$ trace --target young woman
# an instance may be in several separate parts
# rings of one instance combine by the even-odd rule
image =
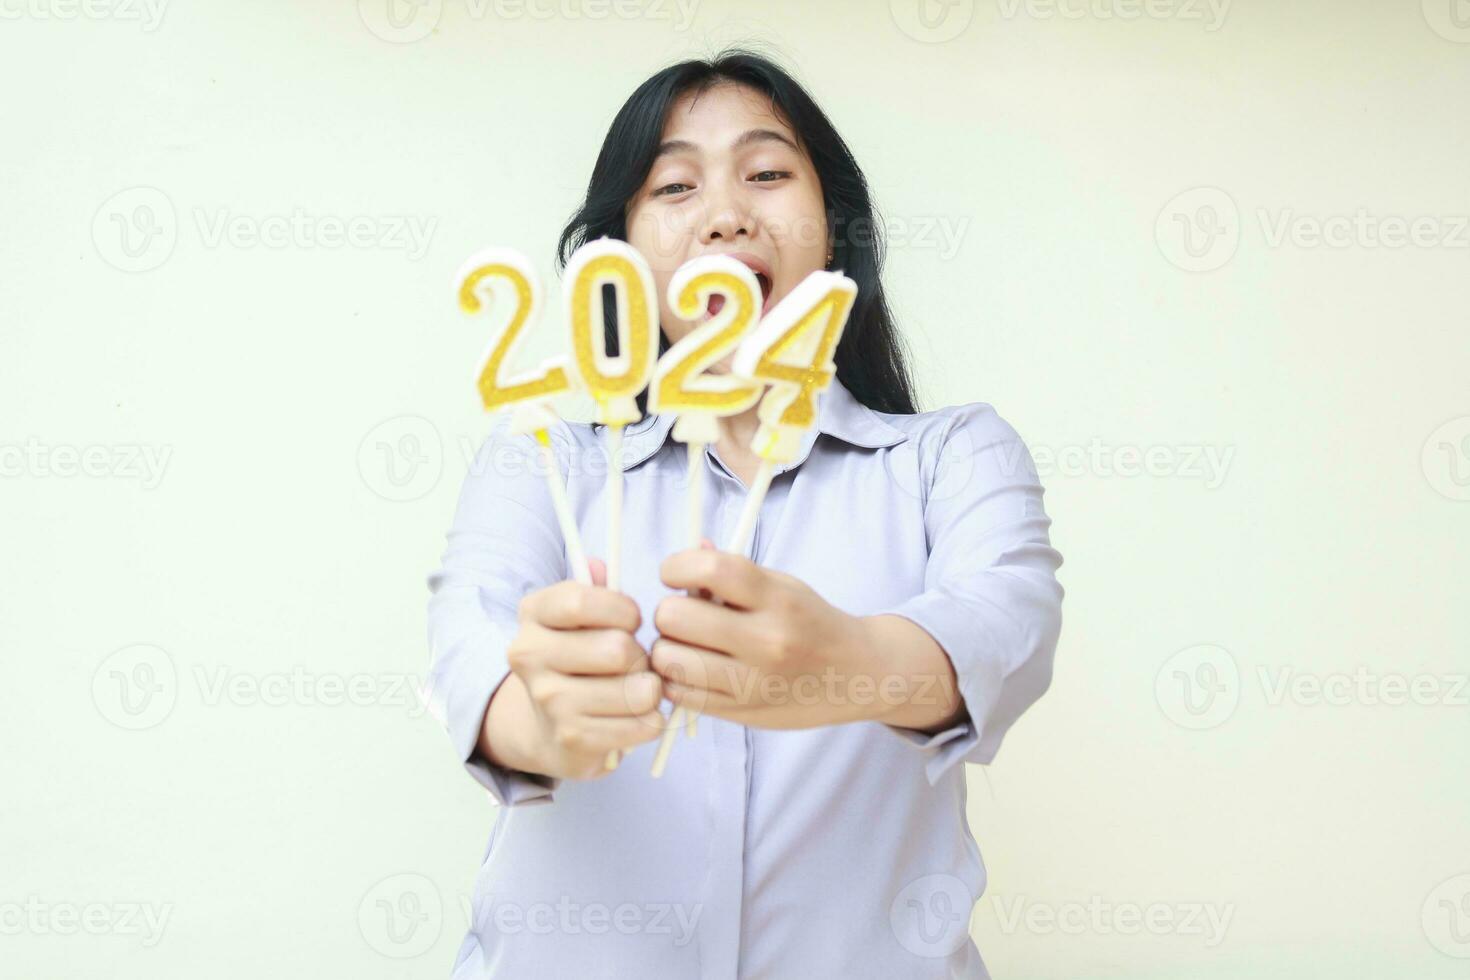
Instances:
[[[880,279],[881,254],[865,179],[846,145],[808,94],[781,69],[759,56],[738,52],[661,70],[632,94],[610,126],[583,205],[561,237],[561,264],[580,242],[603,236],[627,240],[651,262],[660,299],[663,348],[695,327],[662,303],[673,271],[698,255],[730,254],[757,272],[768,309],[815,269],[840,269],[860,287],[813,430],[771,483],[749,556],[686,547],[686,456],[667,416],[646,417],[626,430],[623,591],[606,589],[604,564],[594,559],[595,586],[573,583],[533,441],[496,427],[465,482],[441,567],[429,577],[433,704],[471,773],[501,805],[475,889],[472,927],[457,958],[454,978],[970,978],[988,975],[967,930],[986,872],[966,820],[964,766],[992,760],[1008,727],[1049,687],[1063,595],[1034,462],[1015,430],[982,401],[919,414]],[[722,422],[720,439],[705,452],[704,525],[712,542],[728,540],[758,463],[748,446],[758,423],[754,409]],[[584,542],[596,552],[606,540],[606,445],[600,425],[563,423],[552,434]],[[695,738],[679,737],[662,779],[648,768],[668,710],[686,703],[702,711]],[[625,753],[618,769],[603,767],[610,749]]]

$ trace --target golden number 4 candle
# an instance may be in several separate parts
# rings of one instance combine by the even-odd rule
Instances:
[[[817,395],[828,387],[836,372],[833,357],[858,291],[854,281],[836,272],[815,270],[773,308],[739,347],[731,367],[736,375],[772,385],[757,410],[761,423],[751,449],[766,462],[790,462],[797,456],[804,432],[817,423]]]

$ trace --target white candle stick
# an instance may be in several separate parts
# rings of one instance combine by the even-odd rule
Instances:
[[[735,529],[733,533],[727,550],[735,554],[746,555],[750,547],[759,513],[774,474],[776,463],[770,459],[762,459],[752,484],[748,491]]]
[[[607,588],[618,592],[621,587],[621,558],[623,498],[624,481],[622,470],[623,425],[611,425],[606,428],[609,465],[607,492],[608,505]]]
[[[688,494],[688,534],[687,543],[690,548],[700,548],[703,538],[703,480],[706,443],[692,441],[687,444],[689,489]],[[681,711],[687,720],[687,736],[692,738],[697,736],[698,711],[685,711],[681,707],[674,710],[669,727],[677,729]]]
[[[548,429],[556,419],[555,414],[545,405],[523,404],[513,410],[510,427],[511,434],[531,434],[537,441],[546,476],[548,491],[557,521],[565,542],[569,566],[574,580],[585,585],[593,585],[593,580],[581,536],[569,499],[563,475],[556,457]]]
[[[691,441],[687,445],[688,498],[686,539],[687,547],[698,548],[702,542],[702,497],[705,443]],[[656,778],[662,775],[677,732],[682,722],[687,719],[687,736],[696,737],[698,711],[688,710],[682,705],[675,707],[667,721],[658,745],[650,775]]]
[[[592,585],[593,581],[578,527],[571,509],[564,481],[547,430],[543,428],[536,428],[533,433],[539,444],[549,490],[557,520],[567,547],[569,562],[575,581],[585,585]]]

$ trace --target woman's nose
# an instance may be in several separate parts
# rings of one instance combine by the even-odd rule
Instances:
[[[702,244],[709,245],[716,241],[732,242],[742,236],[749,238],[754,232],[754,216],[744,196],[737,191],[715,187],[706,196],[703,203],[707,210],[702,223],[700,238]]]

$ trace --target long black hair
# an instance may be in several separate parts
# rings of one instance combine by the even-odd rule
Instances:
[[[885,299],[881,279],[884,245],[865,177],[845,142],[813,99],[791,75],[768,58],[739,48],[726,50],[707,60],[688,60],[663,69],[642,83],[616,114],[596,160],[585,199],[561,233],[557,253],[557,270],[562,270],[579,245],[604,236],[626,241],[626,206],[643,185],[654,162],[668,112],[681,97],[692,90],[697,96],[720,82],[734,82],[763,93],[789,125],[812,160],[822,188],[833,253],[831,268],[840,270],[858,285],[857,297],[833,359],[838,378],[859,402],[877,411],[898,414],[917,413],[914,387],[902,342]],[[618,349],[613,304],[604,304],[608,350]],[[646,391],[638,396],[639,411],[647,412]],[[667,337],[660,336],[660,354],[669,347]]]

